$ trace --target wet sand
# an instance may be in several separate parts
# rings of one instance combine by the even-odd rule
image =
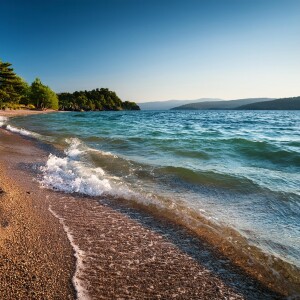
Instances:
[[[18,138],[7,132],[0,131],[0,185],[1,189],[0,200],[0,299],[74,299],[75,293],[70,279],[74,271],[75,259],[68,240],[64,233],[60,228],[58,220],[48,213],[47,209],[48,205],[43,195],[33,183],[31,186],[31,178],[28,183],[23,179],[28,175],[22,167],[39,155],[40,159],[45,159],[38,150],[30,148],[30,142]]]
[[[2,190],[0,198],[0,299],[72,299],[87,296],[91,299],[283,299],[282,295],[271,291],[232,265],[229,260],[216,254],[210,246],[181,227],[156,218],[126,205],[113,199],[101,198],[92,198],[41,189],[36,179],[39,175],[38,167],[47,161],[47,147],[30,140],[0,129],[0,186]],[[77,296],[73,286],[77,289]]]

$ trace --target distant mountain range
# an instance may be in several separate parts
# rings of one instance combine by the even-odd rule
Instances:
[[[268,102],[272,100],[274,100],[274,98],[249,98],[245,99],[227,100],[213,101],[209,101],[194,103],[187,104],[179,106],[172,108],[174,110],[215,110],[232,109],[236,109],[242,106],[249,105],[257,103],[261,103]]]
[[[157,101],[142,103],[138,103],[138,104],[142,110],[170,110],[168,109],[177,110],[300,110],[300,96],[298,97],[282,98],[278,99],[274,98],[251,98],[231,100],[224,100],[216,98],[204,98],[193,100],[179,100]]]
[[[206,101],[212,102],[216,101],[220,101],[223,99],[207,98],[200,98],[202,99],[190,100],[174,100],[160,101],[156,101],[141,103],[137,103],[139,107],[143,110],[168,110],[175,107],[191,103],[208,102]]]
[[[299,97],[285,98],[278,99],[271,101],[260,102],[244,105],[237,108],[239,110],[300,110],[300,95]]]

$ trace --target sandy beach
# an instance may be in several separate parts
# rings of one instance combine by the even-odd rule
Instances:
[[[57,111],[49,109],[47,110],[27,110],[22,109],[18,110],[0,110],[0,116],[8,117],[21,116],[30,115],[41,114],[45,114],[50,113],[57,112]]]
[[[23,180],[26,175],[23,171],[15,172],[21,162],[25,166],[37,152],[31,151],[27,154],[26,148],[29,142],[24,140],[21,145],[19,140],[8,133],[1,131],[0,138],[0,184],[1,188],[0,203],[0,255],[1,259],[0,270],[0,299],[74,299],[74,290],[70,279],[74,271],[74,265],[75,261],[72,250],[66,236],[59,226],[58,220],[48,213],[45,198],[34,185],[27,184]],[[23,158],[22,162],[17,159],[21,154]]]
[[[0,270],[0,299],[194,299],[282,299],[283,295],[272,291],[231,264],[226,258],[218,256],[209,245],[183,228],[129,207],[113,199],[84,197],[80,195],[62,193],[40,188],[38,181],[39,168],[47,160],[49,148],[40,143],[0,129],[0,255],[1,259]],[[4,111],[0,115],[11,116]],[[27,114],[27,112],[16,111],[16,113]]]

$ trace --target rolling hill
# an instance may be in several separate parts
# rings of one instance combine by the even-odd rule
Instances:
[[[259,102],[262,102],[274,100],[274,98],[249,98],[245,99],[229,100],[211,101],[207,101],[187,104],[172,108],[174,110],[216,110],[231,109],[235,109],[242,106],[251,104]]]
[[[155,101],[142,103],[138,103],[139,107],[143,110],[168,110],[177,106],[180,106],[185,104],[194,103],[204,102],[208,101],[212,102],[216,101],[220,101],[222,99],[206,98],[200,98],[202,99],[190,100],[175,100],[159,101]]]
[[[237,108],[239,110],[300,110],[300,95],[299,97],[285,98],[278,99],[271,101],[254,103],[245,105],[243,105]]]

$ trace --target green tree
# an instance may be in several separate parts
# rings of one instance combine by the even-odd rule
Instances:
[[[30,97],[31,103],[38,109],[45,109],[49,108],[54,109],[58,109],[58,98],[55,92],[50,89],[49,87],[44,85],[39,78],[36,78],[34,82],[31,84]]]
[[[122,108],[122,109],[127,110],[140,110],[140,107],[134,102],[129,101],[125,101],[124,103],[123,101]]]
[[[14,80],[16,75],[13,70],[13,68],[11,68],[11,64],[9,63],[5,63],[0,60],[0,85],[1,89],[2,89],[7,86],[11,84]]]
[[[120,110],[124,109],[127,110],[140,110],[137,104],[133,102],[123,102],[116,94],[116,93],[106,88],[98,88],[90,91],[77,91],[73,93],[62,93],[58,95],[59,99],[59,103],[60,109],[67,110]]]
[[[21,100],[26,98],[28,93],[28,86],[26,82],[20,77],[16,75],[10,63],[5,63],[0,60],[0,107],[2,108],[10,105],[11,104],[18,104]]]

